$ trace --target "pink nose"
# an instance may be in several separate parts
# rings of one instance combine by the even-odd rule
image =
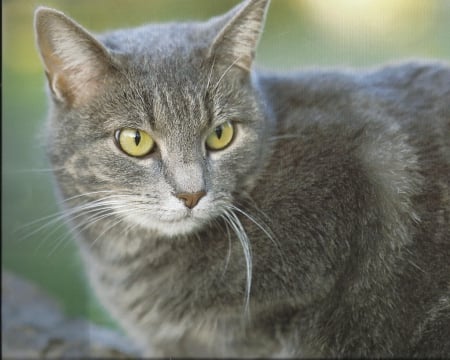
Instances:
[[[176,197],[183,201],[186,207],[190,209],[194,208],[198,203],[200,199],[206,195],[206,191],[199,191],[201,192],[191,193],[181,193],[175,194]]]

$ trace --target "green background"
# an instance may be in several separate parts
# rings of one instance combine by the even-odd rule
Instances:
[[[39,5],[46,5],[64,11],[90,30],[97,32],[114,28],[138,25],[146,22],[191,19],[203,19],[224,12],[238,2],[234,0],[67,0],[63,1],[3,0],[2,5],[3,28],[2,35],[3,56],[2,71],[2,167],[2,255],[3,267],[32,279],[58,298],[69,315],[88,317],[99,323],[115,326],[94,299],[86,284],[76,248],[63,222],[51,222],[45,217],[58,211],[52,188],[52,181],[45,158],[45,146],[40,139],[47,106],[45,91],[45,79],[34,44],[33,25],[33,11]],[[283,71],[318,66],[345,66],[360,67],[413,58],[450,60],[450,0],[273,0],[257,59],[259,65]]]

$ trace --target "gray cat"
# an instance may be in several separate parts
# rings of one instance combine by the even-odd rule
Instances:
[[[363,72],[325,71],[279,74],[256,70],[251,66],[270,0],[247,0],[226,14],[205,22],[151,25],[94,36],[60,12],[40,7],[35,14],[37,42],[49,82],[51,106],[47,130],[49,153],[64,211],[78,241],[91,283],[101,301],[148,356],[329,357],[354,356],[449,356],[450,344],[450,69],[447,63],[406,63]]]

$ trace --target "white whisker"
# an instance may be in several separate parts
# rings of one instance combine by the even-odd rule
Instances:
[[[230,226],[234,231],[240,242],[242,247],[246,263],[246,288],[245,295],[244,312],[246,319],[250,319],[250,298],[252,278],[252,257],[251,246],[247,235],[241,223],[236,215],[231,208],[227,208],[224,214],[224,219],[228,222]]]
[[[211,64],[211,66],[206,87],[206,90],[208,90],[211,83],[213,71],[215,66],[216,58],[214,55],[212,66]]]
[[[276,249],[284,266],[285,266],[285,264],[284,260],[285,260],[280,243],[278,242],[270,229],[261,219],[256,219],[253,214],[253,216],[251,215],[247,212],[233,205],[231,205],[232,209],[238,212],[246,217],[256,225],[267,237],[275,246]],[[264,213],[255,206],[254,207],[255,209],[263,215],[261,216],[267,217]]]
[[[114,205],[125,206],[120,202],[103,202],[105,203],[97,202],[92,202],[81,205],[62,211],[56,213],[45,217],[23,226],[23,228],[32,226],[40,222],[47,221],[46,223],[40,226],[36,229],[30,232],[21,239],[24,240],[32,236],[49,227],[64,221],[71,220],[71,221],[90,213],[95,212],[106,209],[110,209],[110,206],[116,204]],[[53,231],[59,228],[63,224],[59,224]]]
[[[224,269],[221,276],[224,277],[229,265],[229,263],[231,256],[231,236],[229,228],[228,223],[229,222],[225,221],[225,225],[227,234],[228,244],[228,249],[226,258],[225,263]]]
[[[38,243],[36,251],[43,246],[46,242],[57,234],[64,226],[68,222],[72,223],[71,232],[66,231],[64,235],[58,239],[55,245],[48,255],[52,255],[57,249],[63,243],[69,238],[74,231],[81,232],[100,221],[122,214],[127,214],[135,212],[141,212],[147,210],[145,204],[139,202],[141,198],[132,193],[128,194],[118,194],[113,191],[106,190],[80,194],[68,198],[63,201],[66,205],[65,209],[23,225],[18,230],[23,231],[34,227],[23,236],[20,236],[20,240],[24,240],[42,232],[46,235]],[[69,202],[84,199],[94,198],[93,200],[72,207],[67,206]],[[108,195],[97,199],[95,197],[104,194]],[[122,221],[114,220],[114,226]],[[133,202],[133,208],[130,208],[130,202]],[[103,233],[98,236],[99,239]]]
[[[301,136],[293,134],[286,134],[284,135],[274,136],[269,138],[268,141],[288,140],[291,139],[297,139]]]
[[[79,194],[65,199],[61,202],[68,202],[76,199],[90,196],[95,195],[107,193],[114,193],[114,191],[108,190],[100,190],[102,191],[86,192],[88,193]]]
[[[216,92],[217,89],[219,85],[223,79],[228,73],[236,64],[242,57],[243,56],[239,56],[224,72],[219,79],[215,85],[213,91],[213,93]]]
[[[53,218],[64,216],[69,212],[70,210],[63,210],[43,217],[30,222],[19,227],[18,230],[26,229],[27,228],[35,225],[41,222],[46,221]],[[94,194],[102,193],[106,192],[110,193],[112,191],[96,191],[98,192],[93,192],[79,195],[68,198],[61,202],[64,203],[81,197],[88,196]],[[96,202],[102,201],[104,199],[98,199],[85,204],[79,205],[77,206],[84,206],[88,204],[92,204]],[[57,221],[61,220],[62,219],[57,219]],[[71,209],[75,209],[77,207],[75,207]]]
[[[256,225],[259,229],[263,231],[266,236],[271,240],[274,241],[274,239],[272,235],[268,232],[268,230],[256,220],[251,215],[237,207],[233,205],[230,205],[230,208],[240,213],[246,217]]]
[[[64,226],[63,220],[67,220],[72,221],[72,219],[76,219],[87,215],[94,212],[94,216],[90,216],[86,219],[75,225],[71,227],[72,232],[76,230],[79,231],[83,231],[87,228],[92,225],[99,220],[114,215],[113,211],[111,209],[103,207],[103,208],[99,207],[98,209],[92,209],[88,211],[79,214],[73,217],[69,217],[68,219],[55,219],[61,222],[55,226],[48,234],[47,232],[46,238],[41,241],[41,244],[45,243],[49,239],[51,235]],[[70,233],[67,233],[63,239],[64,240],[70,237]],[[45,224],[46,228],[52,224]]]
[[[38,169],[21,169],[9,170],[5,173],[8,174],[19,174],[38,173],[50,173],[56,171],[61,171],[65,169],[66,168],[40,168],[42,169],[36,168]]]
[[[92,242],[90,246],[93,247],[98,240],[109,231],[111,231],[114,227],[118,225],[125,220],[122,218],[120,218],[114,222],[111,226],[106,227],[106,229],[99,234]]]
[[[120,207],[126,209],[118,211],[108,208],[104,208],[94,215],[87,218],[71,228],[72,231],[82,232],[91,226],[95,225],[98,222],[110,218],[114,218],[121,214],[125,214],[134,213],[142,209],[130,209],[128,206],[124,205]],[[125,220],[122,218],[117,218],[111,226],[107,226],[106,229],[99,234],[90,245],[92,247],[97,241],[100,238],[119,224]],[[69,235],[68,233],[64,238],[59,241],[57,245],[49,254],[50,255],[54,252],[61,242],[62,243]],[[85,215],[84,213],[80,215]]]

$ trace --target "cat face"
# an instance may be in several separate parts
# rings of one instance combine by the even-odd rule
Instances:
[[[235,194],[249,191],[254,183],[264,155],[268,150],[266,139],[266,120],[253,88],[250,67],[263,16],[256,22],[253,7],[263,2],[253,1],[207,24],[168,24],[114,32],[95,39],[77,24],[58,12],[44,9],[37,16],[38,42],[47,71],[54,104],[48,129],[51,158],[59,185],[65,198],[74,198],[74,203],[93,211],[97,217],[141,227],[172,237],[195,231],[222,215],[233,203]],[[254,35],[241,31],[242,21],[255,21]]]

